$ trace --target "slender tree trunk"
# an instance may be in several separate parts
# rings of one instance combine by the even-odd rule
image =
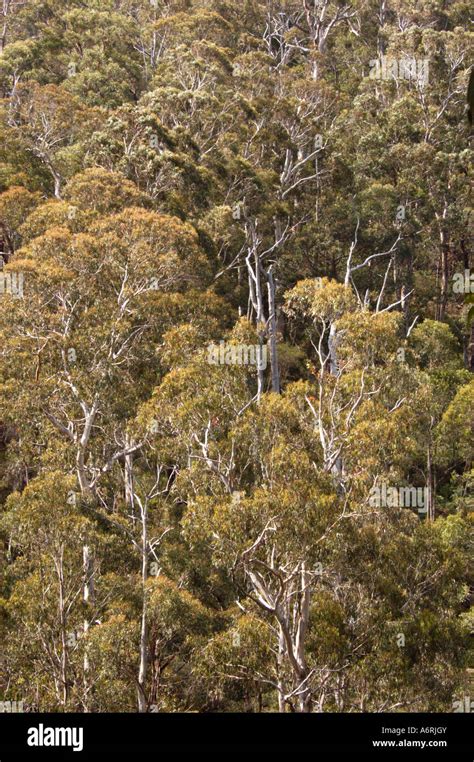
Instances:
[[[339,370],[337,350],[338,336],[336,327],[334,322],[331,323],[328,344],[330,359],[330,374],[337,377]],[[336,482],[338,491],[342,489],[341,482],[343,471],[343,462],[341,457],[339,456],[334,463],[331,470]]]
[[[256,314],[257,329],[260,345],[263,346],[264,341],[265,323],[265,319],[262,290],[261,277],[261,267],[257,249],[254,253],[255,271],[255,289],[256,305],[257,309]],[[257,393],[259,400],[263,393],[264,387],[264,370],[260,363],[257,368],[258,384],[258,389]]]
[[[331,323],[329,337],[328,342],[328,346],[330,358],[330,373],[333,375],[337,375],[338,371],[337,343],[338,338],[335,322]]]
[[[447,235],[445,231],[441,229],[440,236],[440,289],[439,300],[436,319],[440,321],[444,319],[448,297],[449,277],[449,247]]]
[[[426,515],[428,521],[433,522],[435,518],[435,477],[433,468],[431,440],[427,449],[427,496]]]
[[[62,706],[66,707],[69,697],[69,685],[68,678],[69,658],[68,649],[69,651],[67,625],[67,619],[65,599],[64,578],[64,548],[61,548],[60,555],[55,564],[58,578],[59,590],[59,616],[60,622],[61,644],[60,675],[62,696],[61,697]]]
[[[90,678],[90,670],[87,638],[90,626],[88,615],[88,608],[93,599],[94,591],[94,581],[93,577],[94,573],[92,555],[89,546],[83,545],[83,570],[84,576],[83,599],[85,606],[85,614],[83,626],[84,642],[84,659],[83,663],[84,671],[84,699],[83,703],[85,712],[89,711],[88,697],[91,689]]]
[[[54,182],[54,194],[55,198],[60,199],[61,199],[61,177],[56,173],[53,174]]]
[[[284,697],[285,695],[285,689],[283,673],[284,667],[285,641],[283,631],[280,624],[279,627],[278,656],[278,707],[280,713],[284,713],[286,709],[286,705]]]
[[[470,327],[470,337],[468,349],[468,369],[474,373],[474,320]]]
[[[139,712],[143,713],[147,711],[147,705],[145,689],[148,662],[147,655],[147,641],[148,637],[147,618],[147,590],[146,585],[148,577],[148,555],[147,548],[148,544],[147,527],[147,508],[146,503],[141,507],[142,533],[142,565],[141,569],[142,583],[142,608],[140,638],[140,651],[138,681],[138,706]]]
[[[91,490],[87,476],[85,464],[87,449],[89,442],[93,425],[97,411],[97,400],[95,400],[91,408],[87,413],[84,428],[80,439],[77,445],[76,458],[76,472],[82,497],[91,497]],[[83,591],[83,600],[86,607],[92,599],[93,595],[93,558],[89,545],[83,545],[83,572],[84,576]],[[84,643],[83,675],[84,693],[83,703],[85,712],[88,712],[88,696],[90,689],[90,677],[89,662],[87,650],[87,636],[89,629],[89,623],[86,609],[83,625]]]
[[[383,29],[385,25],[386,13],[386,0],[381,0],[379,7],[378,21],[377,40],[377,49],[379,57],[383,56],[385,49],[385,43],[383,37]]]
[[[309,674],[306,658],[305,645],[306,636],[309,624],[309,615],[311,598],[310,577],[306,569],[306,565],[303,561],[301,565],[301,589],[299,609],[299,619],[296,637],[296,655],[301,671],[301,675],[304,681],[299,698],[300,711],[305,713],[311,712],[312,706],[312,694],[310,686],[307,679]]]
[[[7,32],[7,18],[9,14],[10,8],[10,0],[3,0],[2,7],[2,26],[0,34],[0,54],[3,53],[6,44]]]
[[[124,491],[125,501],[130,511],[134,524],[136,519],[134,494],[133,471],[133,453],[129,453],[124,456]],[[127,448],[130,446],[130,442],[127,437],[125,444]]]
[[[280,378],[278,361],[277,338],[277,322],[276,317],[275,288],[272,267],[270,267],[267,274],[268,282],[269,325],[269,335],[270,355],[271,369],[272,391],[276,393],[280,393]]]

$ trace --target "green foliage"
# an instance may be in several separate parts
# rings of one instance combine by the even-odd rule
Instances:
[[[4,4],[0,90],[0,637],[5,645],[0,662],[0,700],[23,700],[29,711],[207,711],[268,712],[448,711],[465,686],[472,596],[473,392],[472,276],[468,234],[472,156],[464,105],[472,46],[466,3],[392,0],[383,19],[373,4],[197,0],[38,0]],[[396,75],[373,76],[381,52]],[[427,81],[402,73],[410,58],[420,68]],[[388,490],[415,500],[386,502]]]

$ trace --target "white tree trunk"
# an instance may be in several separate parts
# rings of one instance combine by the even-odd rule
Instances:
[[[147,522],[147,505],[145,501],[141,506],[142,536],[142,545],[141,549],[142,555],[141,573],[142,579],[142,608],[140,638],[140,651],[138,681],[138,708],[140,713],[147,712],[147,704],[145,691],[148,661],[147,656],[147,641],[148,637],[147,618],[147,592],[146,585],[148,577],[148,545]]]

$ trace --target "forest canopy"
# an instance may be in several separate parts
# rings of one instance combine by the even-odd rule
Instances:
[[[0,17],[0,699],[40,712],[455,712],[472,676],[472,563],[474,356],[472,241],[472,147],[466,100],[473,52],[468,3],[458,0],[4,0]]]

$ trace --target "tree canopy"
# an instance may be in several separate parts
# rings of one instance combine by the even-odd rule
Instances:
[[[472,659],[472,563],[474,352],[470,125],[466,105],[472,50],[468,5],[460,0],[347,0],[4,0],[0,23],[0,633],[0,700],[22,701],[29,711],[383,712],[450,711],[465,691]]]

